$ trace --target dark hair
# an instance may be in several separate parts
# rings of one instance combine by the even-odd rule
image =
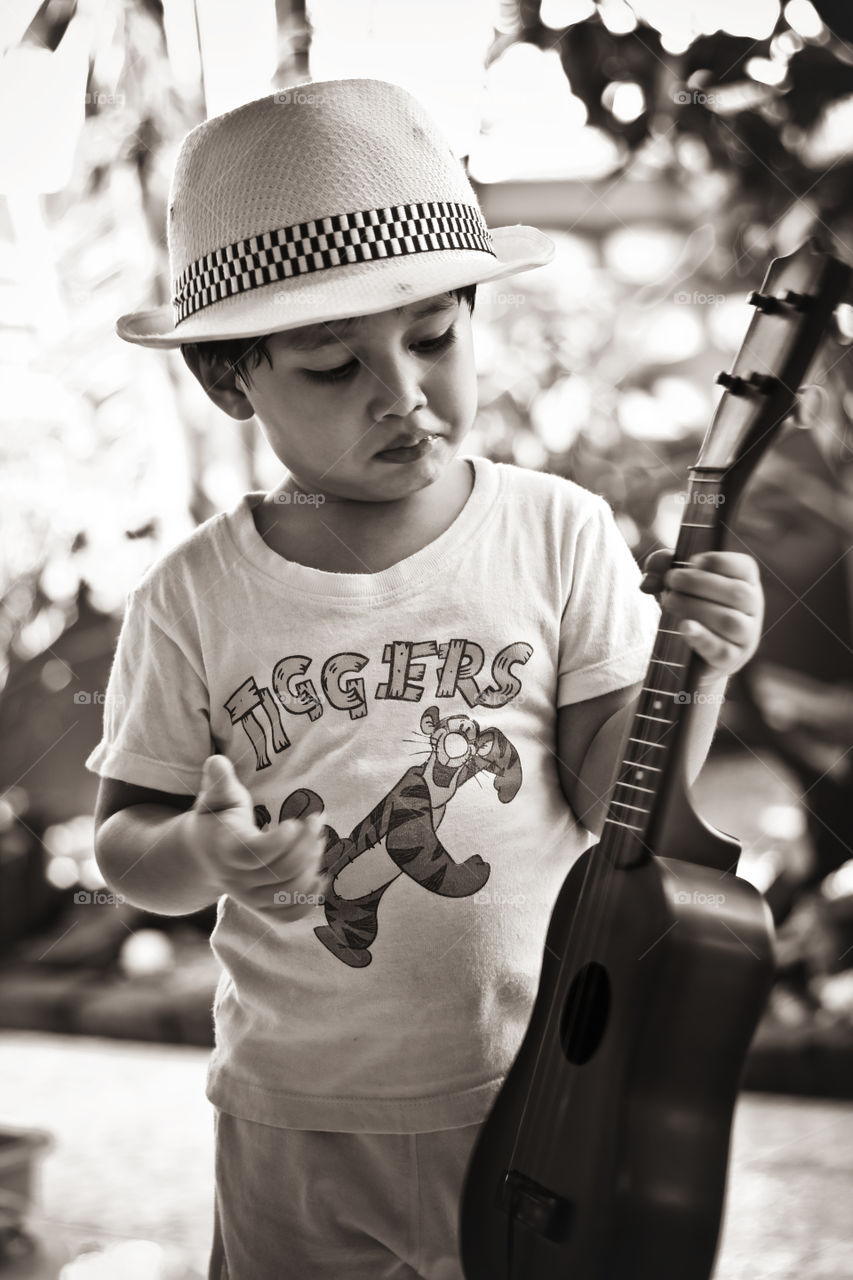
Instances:
[[[253,337],[203,341],[181,344],[182,353],[195,349],[202,358],[212,360],[217,357],[221,358],[226,364],[246,386],[252,381],[248,362],[251,358],[251,369],[256,369],[264,357],[272,368],[272,362],[266,342],[269,335]],[[449,291],[458,302],[467,304],[469,312],[473,313],[477,288],[476,283]]]

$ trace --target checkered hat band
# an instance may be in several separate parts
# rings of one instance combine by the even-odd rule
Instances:
[[[173,303],[175,326],[196,312],[227,297],[299,275],[358,262],[422,252],[452,249],[472,249],[495,255],[492,239],[477,207],[456,202],[424,202],[336,215],[264,233],[219,249],[190,264],[175,281]]]

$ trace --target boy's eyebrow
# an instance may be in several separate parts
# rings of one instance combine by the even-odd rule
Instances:
[[[323,322],[306,326],[294,330],[279,332],[278,337],[282,345],[286,350],[299,351],[315,350],[325,346],[334,345],[338,340],[350,336],[358,327],[365,317],[353,317],[327,323]],[[430,299],[413,308],[412,313],[413,321],[451,308],[457,301],[450,292]],[[394,314],[401,314],[405,307],[393,308]]]

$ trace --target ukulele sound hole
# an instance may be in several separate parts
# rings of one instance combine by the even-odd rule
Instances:
[[[603,1038],[610,1010],[610,985],[607,972],[603,966],[591,961],[579,970],[571,983],[563,1011],[560,1028],[560,1038],[563,1051],[571,1064],[582,1065],[591,1058]]]

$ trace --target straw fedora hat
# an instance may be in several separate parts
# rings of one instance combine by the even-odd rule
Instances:
[[[538,229],[520,225],[489,229],[461,164],[423,105],[399,86],[370,78],[310,83],[279,91],[203,122],[185,136],[177,158],[169,198],[168,231],[172,305],[120,316],[115,330],[126,342],[166,349],[186,342],[256,336],[322,321],[381,312],[469,284],[498,279],[548,263],[554,252],[553,242]]]

